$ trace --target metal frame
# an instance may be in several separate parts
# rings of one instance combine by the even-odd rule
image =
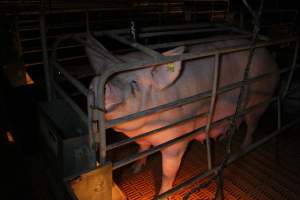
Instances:
[[[198,53],[186,53],[179,56],[165,57],[154,49],[159,48],[175,46],[179,44],[195,44],[203,42],[210,42],[205,40],[195,40],[167,43],[147,46],[127,40],[124,36],[129,31],[123,29],[119,30],[94,32],[95,35],[106,35],[120,42],[130,46],[150,56],[149,59],[134,63],[120,63],[110,67],[104,74],[95,76],[92,81],[88,89],[61,67],[57,60],[55,50],[61,41],[68,38],[72,38],[85,46],[84,34],[67,35],[59,39],[54,46],[54,52],[51,59],[50,64],[57,70],[87,98],[88,103],[87,107],[88,115],[85,114],[60,87],[52,78],[51,80],[55,90],[65,99],[69,102],[73,109],[79,113],[82,120],[88,123],[91,146],[95,148],[98,144],[99,148],[100,167],[106,165],[107,161],[106,156],[106,152],[117,147],[133,142],[138,139],[150,135],[179,124],[200,117],[206,116],[209,119],[207,125],[185,134],[179,137],[145,151],[137,153],[117,162],[113,163],[113,169],[116,169],[141,158],[159,151],[164,148],[186,138],[192,137],[201,130],[205,130],[207,143],[206,147],[207,149],[208,171],[204,172],[160,195],[156,198],[162,199],[172,194],[182,188],[195,181],[215,173],[219,166],[212,167],[209,138],[208,134],[211,128],[226,120],[230,120],[233,116],[228,116],[218,121],[212,122],[212,116],[215,106],[215,100],[218,94],[238,88],[274,74],[275,72],[266,74],[240,81],[230,85],[218,88],[219,66],[219,59],[222,54],[247,50],[252,48],[250,45],[231,48],[227,48]],[[184,61],[194,59],[200,59],[204,57],[214,57],[215,59],[212,90],[189,97],[181,99],[146,110],[113,120],[105,121],[104,100],[104,90],[105,84],[110,77],[116,73],[145,68],[166,63],[177,61]],[[122,123],[157,112],[173,108],[199,100],[210,98],[210,105],[209,112],[187,118],[164,127],[143,134],[132,138],[126,139],[110,145],[106,145],[106,129],[118,124]],[[276,136],[281,132],[298,123],[299,119],[293,121],[284,126],[281,123],[281,100],[288,92],[289,86],[295,70],[300,68],[296,64],[299,46],[299,37],[291,37],[275,41],[264,41],[256,44],[255,48],[265,47],[285,43],[295,43],[295,51],[292,66],[281,70],[278,74],[289,73],[288,78],[288,83],[284,91],[281,95],[264,102],[241,111],[237,116],[241,116],[259,107],[276,101],[277,109],[277,130],[266,137],[254,143],[244,150],[230,157],[227,164],[229,164]],[[149,37],[154,37],[160,34],[181,34],[180,26],[173,26],[171,27],[143,29],[149,31],[165,29],[165,32],[158,32],[143,34]],[[223,30],[235,30],[227,27]],[[249,34],[245,34],[241,37],[249,37]],[[201,24],[201,28],[206,27]]]

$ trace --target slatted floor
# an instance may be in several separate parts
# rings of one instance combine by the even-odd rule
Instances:
[[[299,126],[286,131],[279,138],[279,156],[276,158],[275,141],[272,140],[240,160],[229,166],[224,173],[224,192],[226,200],[244,199],[255,200],[279,200],[283,199],[294,200],[300,199],[300,141]],[[157,154],[150,157],[145,168],[139,174],[133,174],[129,166],[121,169],[117,173],[115,180],[127,196],[129,200],[144,200],[153,199],[160,186],[161,177],[161,156]],[[176,178],[175,185],[205,170],[206,166],[205,151],[204,146],[194,141],[190,146],[184,157],[180,170]],[[215,182],[207,188],[192,194],[189,199],[193,200],[204,199],[213,199],[216,186]],[[175,200],[182,199],[186,192],[197,186],[202,181],[199,181],[172,196],[168,199]],[[223,147],[221,143],[216,146],[216,161],[222,157]]]

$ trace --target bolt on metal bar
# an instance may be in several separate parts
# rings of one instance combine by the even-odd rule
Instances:
[[[279,130],[274,131],[274,132],[258,141],[250,145],[245,149],[244,149],[239,152],[232,155],[228,160],[226,165],[229,165],[254,150],[274,137],[287,130],[300,122],[300,120],[298,119],[291,122],[283,127]],[[190,185],[195,182],[205,178],[216,173],[218,171],[219,167],[220,166],[217,166],[212,169],[205,172],[197,175],[186,181],[175,186],[171,189],[162,194],[155,198],[155,200],[162,200],[166,198],[184,188]]]
[[[54,81],[53,80],[53,84],[55,91],[57,91],[61,97],[65,100],[66,100],[67,104],[68,102],[74,111],[75,110],[78,114],[80,118],[83,122],[87,124],[88,122],[88,118],[87,116],[75,102],[70,98],[58,84]]]
[[[108,145],[107,150],[111,150],[119,147],[136,141],[141,138],[152,135],[156,133],[170,128],[181,124],[198,118],[207,116],[208,113],[206,112],[190,117],[188,117],[184,119],[171,124],[154,130],[136,136],[131,138],[125,139],[121,141]]]
[[[67,72],[60,64],[55,61],[52,60],[51,62],[52,66],[54,66],[60,73],[64,75],[65,78],[83,94],[86,96],[88,96],[89,90],[79,81]]]
[[[217,92],[219,76],[220,60],[220,54],[215,54],[214,59],[214,70],[213,79],[212,92],[211,97],[209,110],[207,118],[207,123],[205,131],[205,135],[206,145],[207,155],[208,169],[210,169],[212,168],[212,164],[211,147],[209,135],[212,121],[214,115],[216,102]]]

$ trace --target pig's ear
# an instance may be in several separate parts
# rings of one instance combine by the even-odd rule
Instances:
[[[180,75],[182,63],[181,61],[177,61],[177,62],[170,63],[158,66],[153,68],[151,72],[153,81],[153,84],[156,88],[163,89],[171,85],[178,77]],[[164,56],[170,56],[179,55],[184,53],[185,47],[183,46],[181,46],[163,53]]]
[[[90,34],[87,34],[85,49],[86,52],[92,67],[94,70],[96,74],[102,74],[106,69],[108,65],[112,63],[108,58],[104,56],[104,54],[108,54],[109,52],[101,43]]]

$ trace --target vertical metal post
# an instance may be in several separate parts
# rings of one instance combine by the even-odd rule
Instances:
[[[291,84],[294,73],[296,66],[297,59],[299,47],[299,39],[297,39],[295,46],[294,56],[293,57],[293,61],[290,73],[289,74],[287,83],[285,89],[284,89],[282,97],[285,98],[288,92],[290,85]]]
[[[208,170],[212,169],[212,162],[211,147],[209,135],[210,130],[212,121],[213,119],[215,108],[216,99],[217,93],[218,84],[219,74],[220,58],[220,54],[218,53],[216,53],[214,57],[214,70],[213,79],[212,94],[211,98],[209,111],[207,119],[207,123],[205,133],[206,144],[207,152]]]
[[[53,99],[52,89],[51,84],[51,76],[52,74],[49,65],[48,54],[47,43],[47,39],[45,21],[45,15],[42,13],[40,16],[40,28],[41,40],[43,59],[43,63],[45,80],[47,97],[47,100],[50,101]]]
[[[281,116],[282,118],[281,112],[282,114],[281,109],[281,98],[280,94],[277,98],[276,102],[277,108],[277,131],[280,131],[282,126],[282,120]],[[275,158],[277,162],[280,162],[279,155],[279,143],[280,141],[279,136],[276,136],[275,139]]]
[[[277,130],[280,130],[282,125],[281,114],[281,98],[279,95],[276,102],[277,102]]]
[[[98,86],[96,89],[97,98],[95,100],[100,102],[96,102],[95,105],[99,105],[99,108],[101,109],[97,109],[98,123],[98,129],[100,137],[99,140],[99,155],[100,165],[105,165],[106,163],[106,153],[107,149],[106,138],[105,119],[104,112],[105,105],[104,101],[105,89],[105,84],[107,79],[109,75],[109,71],[108,73],[104,73],[103,76],[96,78],[100,79]]]

